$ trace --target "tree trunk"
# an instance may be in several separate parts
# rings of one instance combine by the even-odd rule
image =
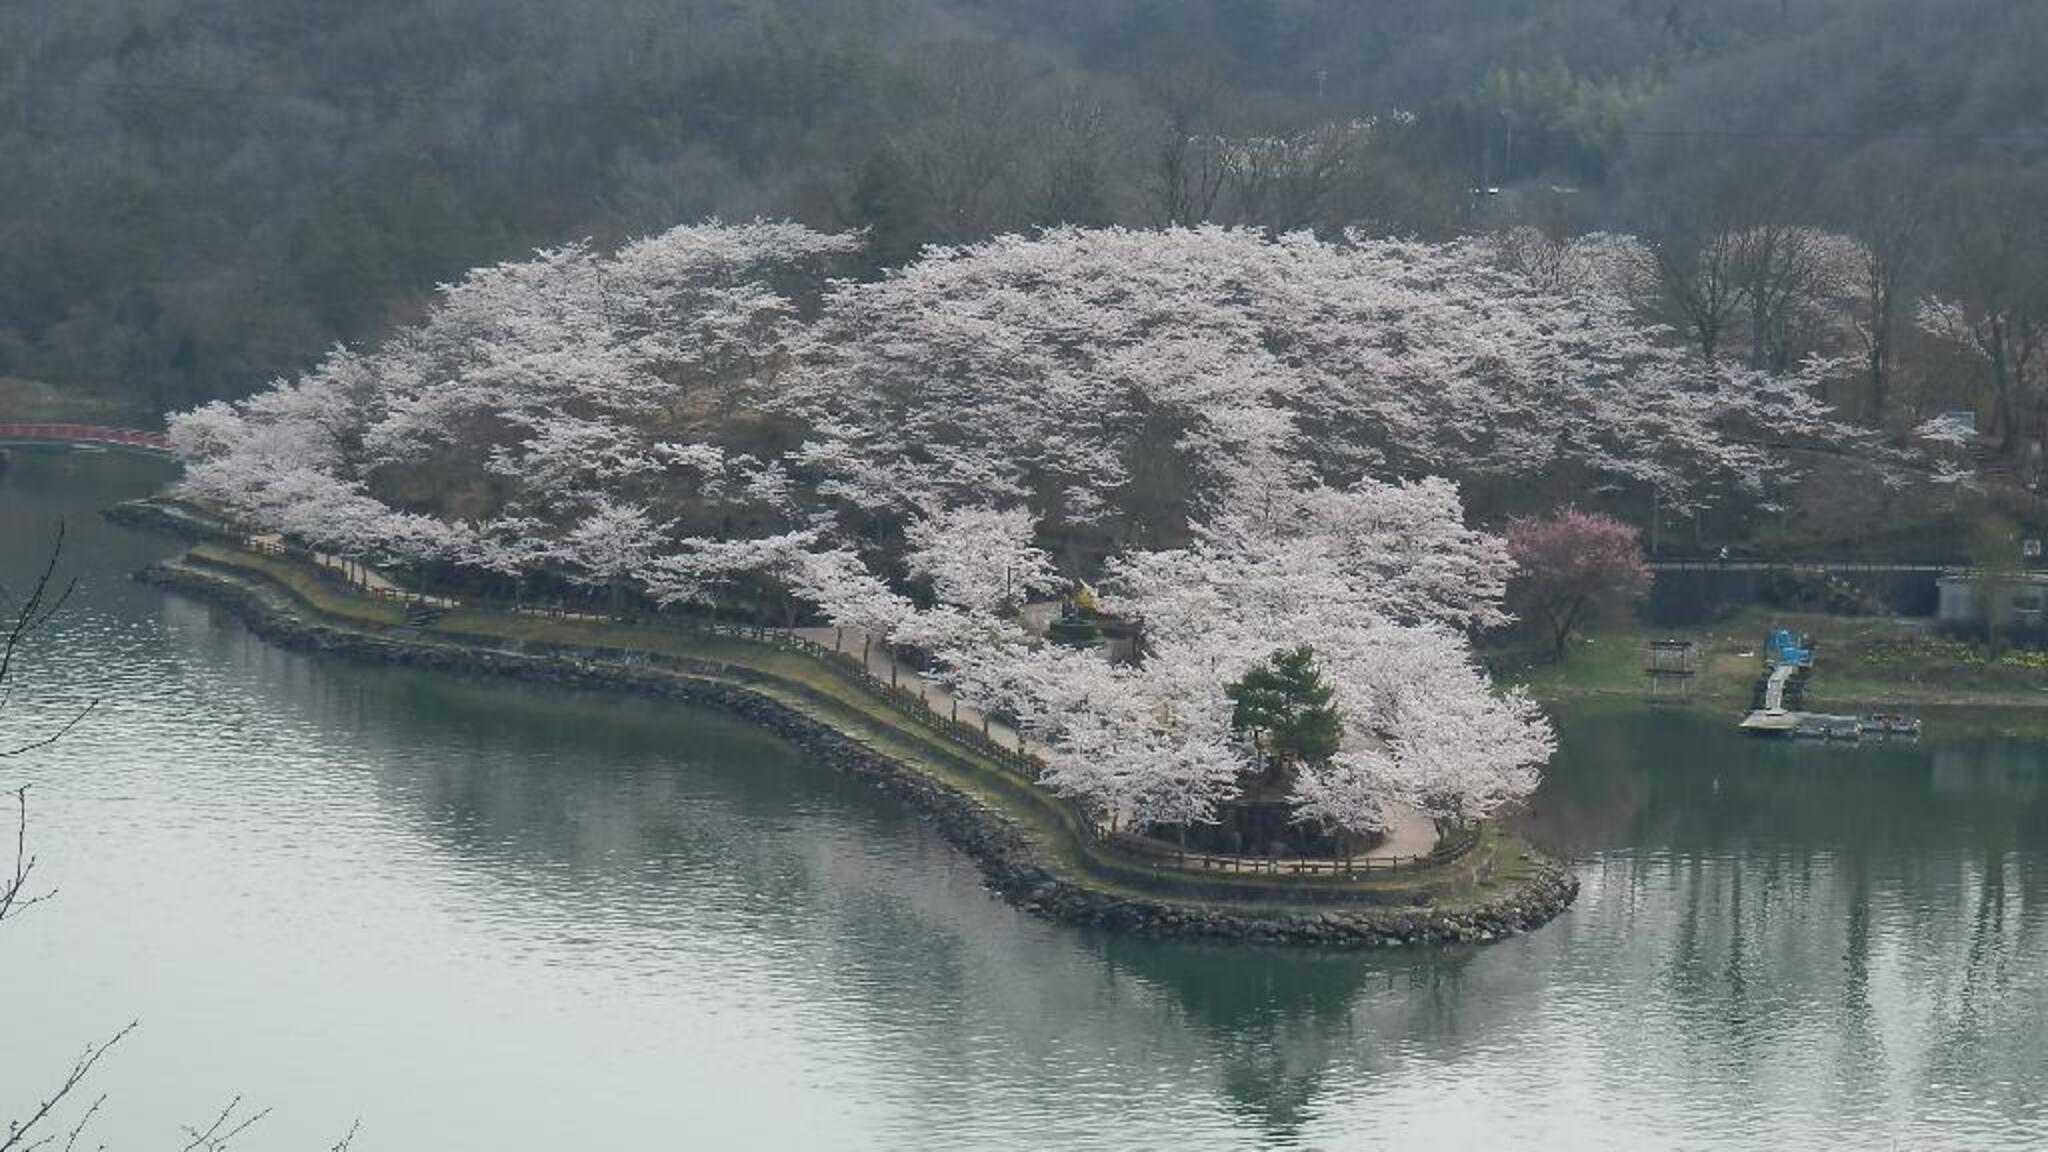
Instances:
[[[1868,370],[1871,389],[1872,423],[1879,428],[1885,426],[1888,403],[1888,359],[1891,340],[1892,316],[1891,293],[1880,278],[1883,272],[1874,273],[1871,296],[1871,326],[1868,343]]]
[[[1563,663],[1567,656],[1567,642],[1583,609],[1584,601],[1582,596],[1567,607],[1546,609],[1545,613],[1552,623],[1554,650],[1554,662]]]

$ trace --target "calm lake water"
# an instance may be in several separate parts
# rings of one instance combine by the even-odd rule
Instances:
[[[1536,832],[1572,855],[1585,886],[1576,908],[1542,931],[1495,947],[1355,954],[1158,943],[1074,930],[1022,915],[983,891],[975,868],[902,809],[849,785],[763,733],[676,706],[316,661],[273,649],[208,607],[128,583],[127,574],[173,546],[104,525],[93,510],[162,480],[161,467],[117,456],[23,455],[0,483],[0,579],[19,581],[58,515],[68,517],[81,594],[29,661],[25,691],[0,731],[101,698],[100,711],[61,745],[0,767],[0,782],[33,781],[31,839],[56,898],[0,929],[0,1119],[20,1116],[87,1042],[140,1020],[95,1083],[110,1096],[96,1132],[115,1149],[157,1147],[235,1095],[273,1108],[247,1148],[326,1148],[360,1115],[358,1149],[829,1148],[2039,1148],[2048,1145],[2048,748],[1981,733],[1863,749],[1745,743],[1723,717],[1577,710],[1560,717],[1564,747],[1531,816]]]

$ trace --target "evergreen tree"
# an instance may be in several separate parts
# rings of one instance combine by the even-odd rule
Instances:
[[[1278,777],[1293,763],[1314,764],[1328,760],[1340,749],[1342,717],[1333,702],[1334,688],[1324,683],[1314,663],[1313,647],[1305,645],[1277,652],[1265,662],[1254,667],[1225,690],[1233,703],[1232,727],[1241,732],[1249,732],[1269,758],[1268,771]]]

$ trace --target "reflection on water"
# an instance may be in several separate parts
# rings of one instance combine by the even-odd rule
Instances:
[[[87,587],[31,668],[38,692],[10,723],[102,694],[108,703],[79,734],[19,770],[36,781],[35,842],[61,897],[0,932],[0,978],[12,990],[0,1018],[0,1116],[13,1115],[86,1041],[135,1016],[144,1026],[105,1071],[107,1141],[148,1147],[235,1092],[274,1106],[266,1142],[317,1147],[363,1115],[366,1146],[516,1148],[674,1145],[897,1147],[2037,1147],[2048,1141],[2042,871],[2048,751],[1988,735],[1854,749],[1743,742],[1711,715],[1580,710],[1562,716],[1563,755],[1527,821],[1532,834],[1579,859],[1580,904],[1544,931],[1492,948],[1348,954],[1153,942],[1044,924],[990,898],[972,867],[903,810],[842,781],[762,732],[670,705],[322,662],[272,649],[209,608],[126,583],[125,574],[168,546],[98,524],[90,509],[157,479],[118,457],[33,456],[0,481],[0,578],[19,578],[38,530],[67,512]]]

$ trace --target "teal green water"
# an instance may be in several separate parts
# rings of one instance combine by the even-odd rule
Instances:
[[[132,458],[36,454],[0,479],[0,578],[18,581],[57,515],[70,518],[80,597],[30,662],[27,695],[0,715],[0,731],[49,720],[94,694],[106,702],[69,740],[0,771],[34,783],[31,840],[56,897],[0,929],[0,1118],[18,1116],[85,1043],[135,1018],[142,1026],[101,1068],[99,1137],[115,1148],[156,1147],[236,1094],[273,1109],[247,1147],[327,1147],[360,1115],[359,1149],[726,1148],[2037,1148],[2048,1144],[2048,793],[2048,748],[1987,735],[1935,734],[1917,746],[1847,748],[1744,743],[1721,717],[1578,711],[1560,717],[1564,748],[1529,821],[1536,834],[1572,853],[1585,888],[1575,909],[1543,931],[1495,947],[1355,954],[1158,943],[1079,931],[1027,917],[987,895],[974,868],[910,816],[747,727],[668,705],[321,662],[272,649],[211,609],[128,583],[125,575],[171,546],[101,524],[92,510],[162,478]]]

